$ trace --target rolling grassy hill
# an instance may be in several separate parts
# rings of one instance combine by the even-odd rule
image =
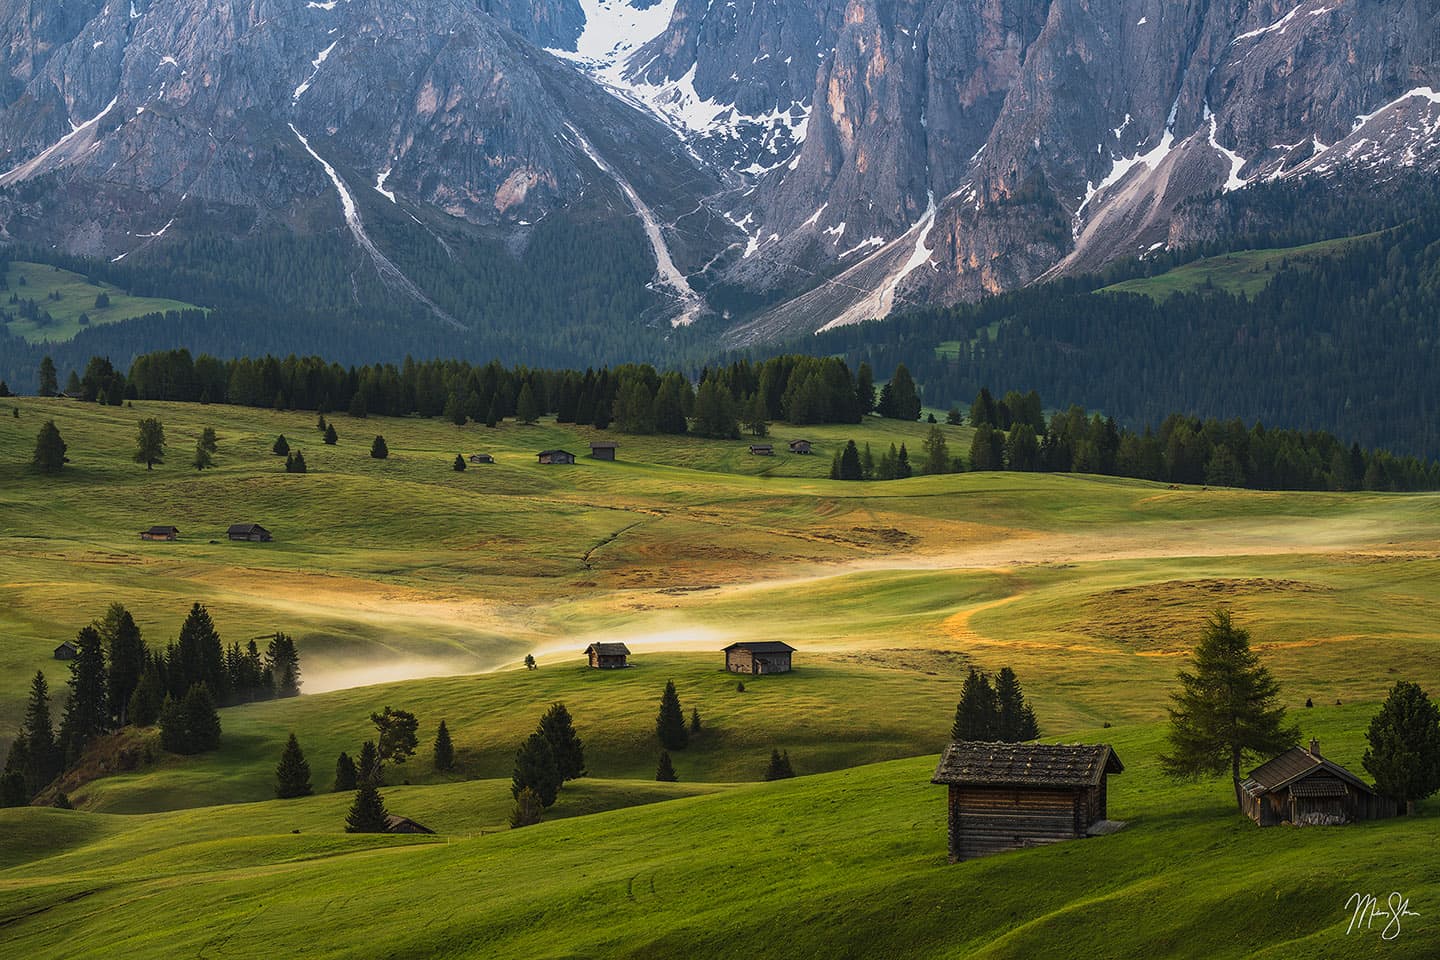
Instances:
[[[928,427],[870,419],[861,426],[775,429],[777,442],[803,434],[818,444],[815,457],[749,458],[745,441],[621,437],[620,462],[542,468],[533,454],[553,445],[583,453],[595,431],[553,424],[456,427],[439,421],[335,418],[340,444],[323,446],[312,414],[142,402],[123,408],[21,398],[0,426],[0,748],[18,725],[28,678],[42,668],[62,696],[64,672],[49,650],[118,599],[134,612],[151,645],[172,640],[191,601],[206,602],[226,643],[284,629],[300,643],[306,696],[222,710],[222,748],[194,758],[166,756],[148,731],[125,736],[150,754],[137,768],[70,786],[78,811],[0,810],[0,943],[25,955],[706,957],[1037,956],[1128,956],[1431,956],[1440,883],[1433,815],[1335,830],[1256,829],[1234,813],[1227,783],[1174,784],[1157,772],[1167,694],[1205,615],[1222,604],[1250,629],[1305,731],[1357,771],[1366,721],[1395,678],[1440,690],[1440,495],[1256,493],[1079,476],[964,474],[860,485],[824,480],[837,443],[919,446]],[[1111,783],[1111,813],[1132,823],[1117,836],[946,866],[943,790],[927,783],[968,667],[1017,669],[1050,740],[1114,743],[1128,770]],[[421,756],[388,774],[389,808],[437,828],[439,837],[356,837],[340,832],[348,797],[327,794],[335,756],[369,735],[368,713],[389,704],[420,717]],[[504,831],[514,747],[556,699],[574,713],[592,778],[571,784],[539,828]],[[695,745],[674,757],[680,784],[654,784],[654,713],[667,678],[705,721]],[[1350,892],[1407,893],[1419,914],[1396,942],[1345,932]],[[784,639],[799,649],[795,674],[737,681],[720,670],[720,646],[742,638]],[[288,732],[300,737],[322,796],[271,801],[273,768]],[[60,478],[40,478],[26,466],[36,430],[54,418],[73,460]],[[171,444],[166,463],[149,472],[131,460],[137,418],[160,416]],[[606,675],[583,669],[581,651],[592,638],[627,641],[634,668]],[[456,739],[458,769],[444,776],[429,769],[427,748],[442,717]],[[185,463],[205,425],[219,432],[217,468],[198,475]],[[266,524],[275,544],[229,544],[223,529],[242,519]],[[799,779],[758,784],[771,748],[788,749]],[[282,431],[312,471],[290,476],[268,448]],[[180,526],[180,543],[140,543],[137,532],[155,522]],[[452,471],[455,453],[492,452],[498,463]],[[953,451],[968,449],[969,429],[945,428]],[[392,457],[369,458],[373,435],[385,435]]]
[[[83,314],[88,323],[98,325],[118,322],[149,314],[199,309],[194,305],[169,299],[132,296],[119,288],[55,266],[20,261],[10,263],[0,290],[8,291],[0,301],[0,311],[13,316],[4,326],[9,333],[34,343],[45,341],[59,342],[71,339],[84,328],[80,319]],[[49,313],[50,322],[19,316],[19,305],[9,301],[12,294],[22,300],[36,300],[41,314]],[[102,293],[108,297],[108,305],[101,306],[97,298]]]

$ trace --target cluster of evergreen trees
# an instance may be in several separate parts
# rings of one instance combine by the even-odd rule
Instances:
[[[951,740],[1017,743],[1037,739],[1041,734],[1032,709],[1025,700],[1019,681],[1012,669],[1007,666],[999,671],[992,686],[988,675],[972,667],[964,681],[951,732]]]
[[[970,422],[976,429],[970,452],[970,469],[1092,473],[1178,483],[1284,490],[1357,490],[1398,491],[1440,489],[1440,464],[1344,445],[1330,433],[1269,429],[1258,423],[1249,427],[1237,420],[1223,421],[1171,415],[1156,428],[1147,427],[1141,432],[1120,427],[1114,419],[1073,407],[1044,419],[1038,395],[1011,393],[999,402],[983,387],[970,408]]]
[[[511,817],[511,827],[520,827],[538,823],[544,810],[554,804],[564,783],[586,775],[583,743],[575,730],[572,717],[563,703],[553,703],[541,718],[534,733],[530,734],[517,751],[512,778],[512,792],[515,802]]]

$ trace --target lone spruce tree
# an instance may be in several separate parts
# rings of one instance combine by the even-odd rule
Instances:
[[[575,730],[572,718],[564,704],[557,702],[550,707],[540,721],[538,731],[549,743],[557,769],[563,781],[570,781],[586,775],[583,744]]]
[[[1369,745],[1363,758],[1363,765],[1375,780],[1381,793],[1406,803],[1408,813],[1413,815],[1416,802],[1433,794],[1440,788],[1440,711],[1419,685],[1405,681],[1398,681],[1370,723],[1367,736]]]
[[[355,797],[346,819],[345,832],[350,833],[385,833],[388,829],[388,813],[375,783],[368,780],[362,780],[357,789]]]
[[[372,458],[382,460],[388,458],[388,447],[382,435],[377,435],[372,443],[370,454]]]
[[[442,719],[438,728],[433,750],[433,758],[434,768],[440,772],[447,772],[453,769],[454,763],[454,749],[445,720]]]
[[[1169,750],[1160,757],[1163,771],[1175,778],[1197,778],[1230,772],[1237,806],[1241,805],[1240,770],[1244,759],[1280,753],[1299,741],[1299,727],[1286,723],[1286,710],[1279,702],[1279,686],[1251,648],[1249,632],[1235,625],[1229,612],[1221,609],[1209,618],[1193,656],[1193,669],[1179,672],[1181,689],[1172,696]]]
[[[67,446],[53,421],[47,421],[39,430],[32,459],[33,466],[43,474],[59,474],[67,461],[66,454]]]
[[[662,747],[668,750],[683,750],[688,746],[689,736],[684,715],[673,680],[667,682],[661,701],[656,723],[657,736]]]
[[[662,750],[659,756],[655,778],[657,782],[678,782],[678,776],[673,766],[673,763],[669,752]]]
[[[276,782],[275,793],[277,798],[284,799],[308,796],[313,792],[310,779],[310,767],[303,754],[295,734],[291,732],[276,769]]]

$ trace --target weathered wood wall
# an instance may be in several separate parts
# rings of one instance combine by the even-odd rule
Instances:
[[[1100,806],[1098,791],[1060,788],[1004,788],[952,785],[949,792],[950,854],[952,859],[968,859],[993,853],[1082,837],[1095,818],[1091,811]]]

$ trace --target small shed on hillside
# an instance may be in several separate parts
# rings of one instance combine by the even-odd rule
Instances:
[[[398,834],[434,834],[434,831],[409,818],[391,814],[386,817],[387,832]]]
[[[145,541],[173,541],[177,540],[180,532],[178,528],[174,526],[157,525],[140,532],[140,538]]]
[[[1084,837],[1106,830],[1100,826],[1107,818],[1107,776],[1123,772],[1123,764],[1108,745],[1053,745],[955,741],[945,749],[932,782],[948,786],[950,861],[955,862],[995,853]]]
[[[769,641],[765,642],[741,642],[732,644],[724,648],[726,660],[726,670],[733,673],[760,675],[789,672],[793,669],[792,659],[795,648],[783,642]]]
[[[592,459],[611,461],[616,460],[616,451],[619,443],[609,441],[590,442],[591,454]]]
[[[560,464],[573,464],[577,461],[574,454],[567,451],[557,449],[541,451],[538,455],[538,462],[545,465]]]
[[[272,542],[272,533],[258,523],[240,523],[231,525],[227,532],[228,538],[232,541],[265,542]]]
[[[749,447],[749,453],[754,456],[774,456],[774,448],[772,444],[766,443],[752,444]]]
[[[1377,794],[1373,788],[1346,769],[1322,756],[1318,740],[1312,738],[1308,748],[1295,747],[1257,767],[1241,784],[1241,800],[1243,812],[1261,826],[1289,823],[1296,825],[1332,825],[1397,816],[1400,812],[1398,801]]]
[[[74,660],[78,654],[78,644],[73,640],[66,640],[57,646],[52,653],[55,660],[64,661]]]
[[[799,439],[789,441],[789,449],[791,453],[805,455],[809,455],[813,453],[811,441],[803,439]]]
[[[495,461],[493,456],[489,454],[472,454],[468,459],[471,464],[493,464]]]
[[[628,658],[630,652],[624,643],[616,642],[597,642],[589,645],[586,649],[590,668],[595,669],[621,669],[628,666]]]

